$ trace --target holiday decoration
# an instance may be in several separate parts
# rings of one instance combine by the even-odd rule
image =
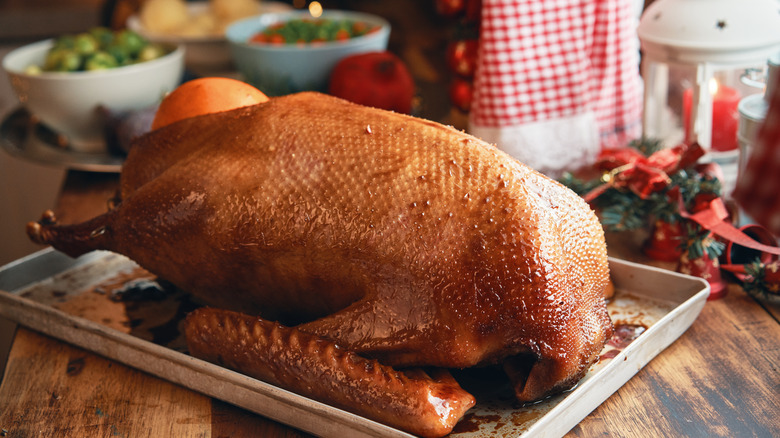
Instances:
[[[730,215],[721,198],[716,198],[706,203],[697,211],[690,212],[686,210],[683,198],[678,196],[677,202],[680,215],[684,218],[694,222],[704,229],[708,230],[721,239],[748,248],[774,255],[780,255],[780,249],[775,245],[769,245],[758,241],[734,226],[729,219]]]
[[[637,30],[644,56],[642,66],[646,85],[644,89],[643,135],[667,139],[671,142],[697,142],[716,159],[722,154],[737,157],[737,106],[742,95],[755,93],[740,78],[746,70],[763,68],[768,58],[780,48],[780,35],[776,31],[780,23],[776,0],[744,0],[740,2],[729,0],[692,1],[684,0],[657,0],[648,6],[642,16]]]
[[[473,97],[473,86],[471,82],[465,79],[459,78],[454,78],[450,85],[449,92],[451,103],[460,111],[467,112],[470,110],[471,104]]]
[[[446,55],[449,68],[455,73],[461,77],[466,78],[472,78],[476,69],[476,60],[478,48],[478,41],[475,37],[471,39],[461,39],[455,40],[449,43]]]
[[[704,196],[720,196],[720,186],[718,180],[708,173],[699,172],[694,165],[704,152],[697,144],[689,145],[682,144],[670,149],[661,149],[659,141],[652,139],[644,139],[630,143],[626,148],[603,151],[593,167],[601,177],[586,182],[567,172],[560,181],[578,193],[599,212],[604,226],[610,231],[624,231],[650,227],[659,221],[670,226],[658,225],[668,231],[677,228],[673,235],[679,235],[679,229],[675,224],[681,220],[676,202],[668,196],[674,187],[687,203],[693,205]]]
[[[681,144],[671,148],[660,148],[660,141],[644,139],[632,143],[626,148],[616,149],[603,152],[593,167],[602,174],[598,180],[584,183],[569,174],[561,181],[582,195],[599,213],[605,228],[611,231],[620,231],[643,228],[652,228],[650,235],[641,248],[644,253],[654,259],[669,262],[677,261],[677,271],[707,279],[711,287],[710,299],[721,298],[727,291],[725,282],[720,274],[719,257],[725,247],[724,243],[716,239],[709,229],[690,219],[688,211],[698,212],[708,208],[712,201],[720,198],[721,189],[716,170],[711,164],[698,164],[705,151],[697,144]]]
[[[657,0],[648,4],[636,29],[642,49],[642,76],[644,80],[643,115],[643,136],[664,138],[666,145],[698,142],[707,152],[707,159],[718,163],[722,168],[724,176],[721,180],[725,194],[730,194],[736,185],[739,158],[738,137],[740,98],[761,91],[743,78],[764,70],[767,58],[780,51],[780,16],[777,12],[777,0],[715,0],[701,1],[679,0]]]
[[[742,265],[758,261],[765,263],[769,263],[778,260],[778,255],[743,246],[736,242],[729,241],[726,246],[726,250],[722,259],[723,263],[730,265],[736,264]],[[764,227],[756,224],[749,224],[739,228],[740,231],[756,241],[769,246],[778,246],[777,238]]]
[[[682,221],[676,220],[672,221],[661,219],[657,219],[653,225],[650,236],[642,247],[643,253],[655,260],[670,262],[678,261],[682,254],[681,243],[683,239],[683,226]]]
[[[780,261],[776,260],[766,263],[757,260],[751,263],[743,265],[723,265],[723,269],[738,275],[742,282],[742,286],[746,293],[756,298],[771,302],[780,303]]]
[[[708,230],[704,230],[695,223],[688,221],[685,224],[687,235],[682,245],[682,250],[676,270],[681,273],[696,276],[707,280],[710,285],[710,291],[709,300],[721,298],[727,294],[727,285],[720,272],[719,257],[725,246],[723,242],[716,240]]]
[[[745,289],[749,293],[764,291],[768,293],[778,294],[778,287],[780,278],[774,279],[775,272],[778,265],[778,255],[743,246],[735,242],[727,242],[726,250],[722,258],[722,269],[732,273],[743,285]],[[756,224],[749,224],[740,228],[741,231],[758,242],[770,246],[778,246],[778,239],[764,227]],[[765,267],[769,267],[770,276],[768,280],[764,280]]]
[[[458,15],[464,11],[466,7],[467,0],[435,0],[434,4],[436,9],[438,13],[446,17],[454,17]]]
[[[449,19],[455,20],[451,39],[446,49],[446,63],[453,76],[449,88],[450,101],[457,110],[467,114],[470,110],[473,97],[473,80],[476,69],[479,40],[479,25],[481,6],[481,0],[435,0],[436,11],[441,15]]]
[[[681,144],[671,148],[659,148],[660,142],[645,139],[631,143],[629,147],[603,152],[594,166],[601,176],[588,182],[568,174],[560,181],[577,192],[597,210],[606,229],[610,231],[621,231],[651,227],[652,231],[643,246],[644,253],[654,259],[670,262],[677,260],[677,271],[707,279],[711,287],[710,299],[718,299],[726,294],[725,282],[720,272],[720,257],[728,243],[727,264],[723,268],[736,274],[740,280],[757,277],[747,275],[749,268],[757,272],[758,264],[769,266],[776,262],[780,252],[776,239],[751,227],[735,228],[732,216],[721,197],[720,170],[716,164],[697,162],[705,154],[698,144]],[[744,257],[753,257],[757,260],[750,265],[733,263],[750,263]]]
[[[596,164],[596,168],[604,172],[603,184],[584,196],[587,202],[600,196],[600,191],[610,188],[623,189],[628,189],[642,199],[648,199],[652,194],[660,192],[667,188],[672,182],[670,175],[682,170],[696,162],[703,154],[703,150],[696,144],[690,145],[682,144],[673,148],[657,150],[647,157],[643,155],[637,150],[629,148],[605,151],[600,156]]]

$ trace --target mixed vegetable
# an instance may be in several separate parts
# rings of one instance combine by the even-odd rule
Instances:
[[[58,37],[47,54],[43,66],[31,65],[26,69],[26,73],[33,74],[44,72],[70,72],[104,70],[147,61],[161,57],[169,52],[163,46],[150,42],[135,32],[128,30],[113,31],[104,27],[95,27],[83,33]]]
[[[295,19],[275,24],[254,35],[249,39],[248,43],[290,44],[295,43],[300,44],[335,41],[342,41],[368,34],[379,30],[380,26],[374,26],[364,22],[345,19],[340,20],[307,18],[303,19]]]

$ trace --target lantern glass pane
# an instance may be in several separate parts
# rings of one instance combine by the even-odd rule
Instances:
[[[673,146],[684,141],[690,142],[697,141],[708,150],[719,151],[729,151],[737,148],[737,129],[739,116],[737,108],[740,99],[746,96],[762,92],[761,84],[756,81],[744,80],[747,71],[751,77],[761,76],[765,66],[721,66],[710,64],[678,64],[657,62],[646,59],[642,69],[645,82],[644,125],[644,136],[662,140],[665,146]],[[698,90],[710,94],[699,96],[697,85],[701,85]]]
[[[660,62],[646,61],[643,67],[643,74],[645,82],[644,119],[644,137],[662,140],[665,146],[673,146],[683,141],[684,137],[683,112],[683,96],[686,90],[691,89],[695,82],[696,74],[696,65],[689,65],[669,64]]]

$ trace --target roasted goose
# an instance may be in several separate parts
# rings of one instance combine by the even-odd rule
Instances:
[[[613,328],[602,295],[609,278],[603,231],[593,212],[576,194],[474,137],[436,123],[360,106],[314,92],[276,98],[257,106],[188,119],[143,136],[134,144],[121,173],[121,203],[105,214],[80,225],[59,225],[51,213],[27,227],[31,239],[74,256],[99,248],[121,253],[210,305],[188,317],[187,336],[191,353],[426,437],[446,434],[475,400],[444,372],[421,373],[417,367],[445,369],[502,364],[520,402],[533,401],[573,386],[595,360]]]

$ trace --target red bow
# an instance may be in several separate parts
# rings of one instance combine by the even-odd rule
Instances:
[[[699,210],[694,213],[688,212],[678,190],[676,190],[669,195],[677,200],[680,214],[684,218],[688,219],[696,223],[704,229],[710,231],[714,234],[726,240],[742,246],[771,254],[780,255],[780,247],[771,246],[758,242],[743,232],[727,221],[729,213],[721,198],[712,199],[709,203]]]
[[[684,144],[660,150],[646,157],[634,148],[623,148],[603,151],[596,163],[596,168],[604,173],[602,179],[605,183],[587,193],[583,198],[588,202],[592,201],[611,187],[629,189],[643,199],[667,187],[671,182],[669,175],[674,173],[695,163],[706,152],[695,142],[690,145]]]

